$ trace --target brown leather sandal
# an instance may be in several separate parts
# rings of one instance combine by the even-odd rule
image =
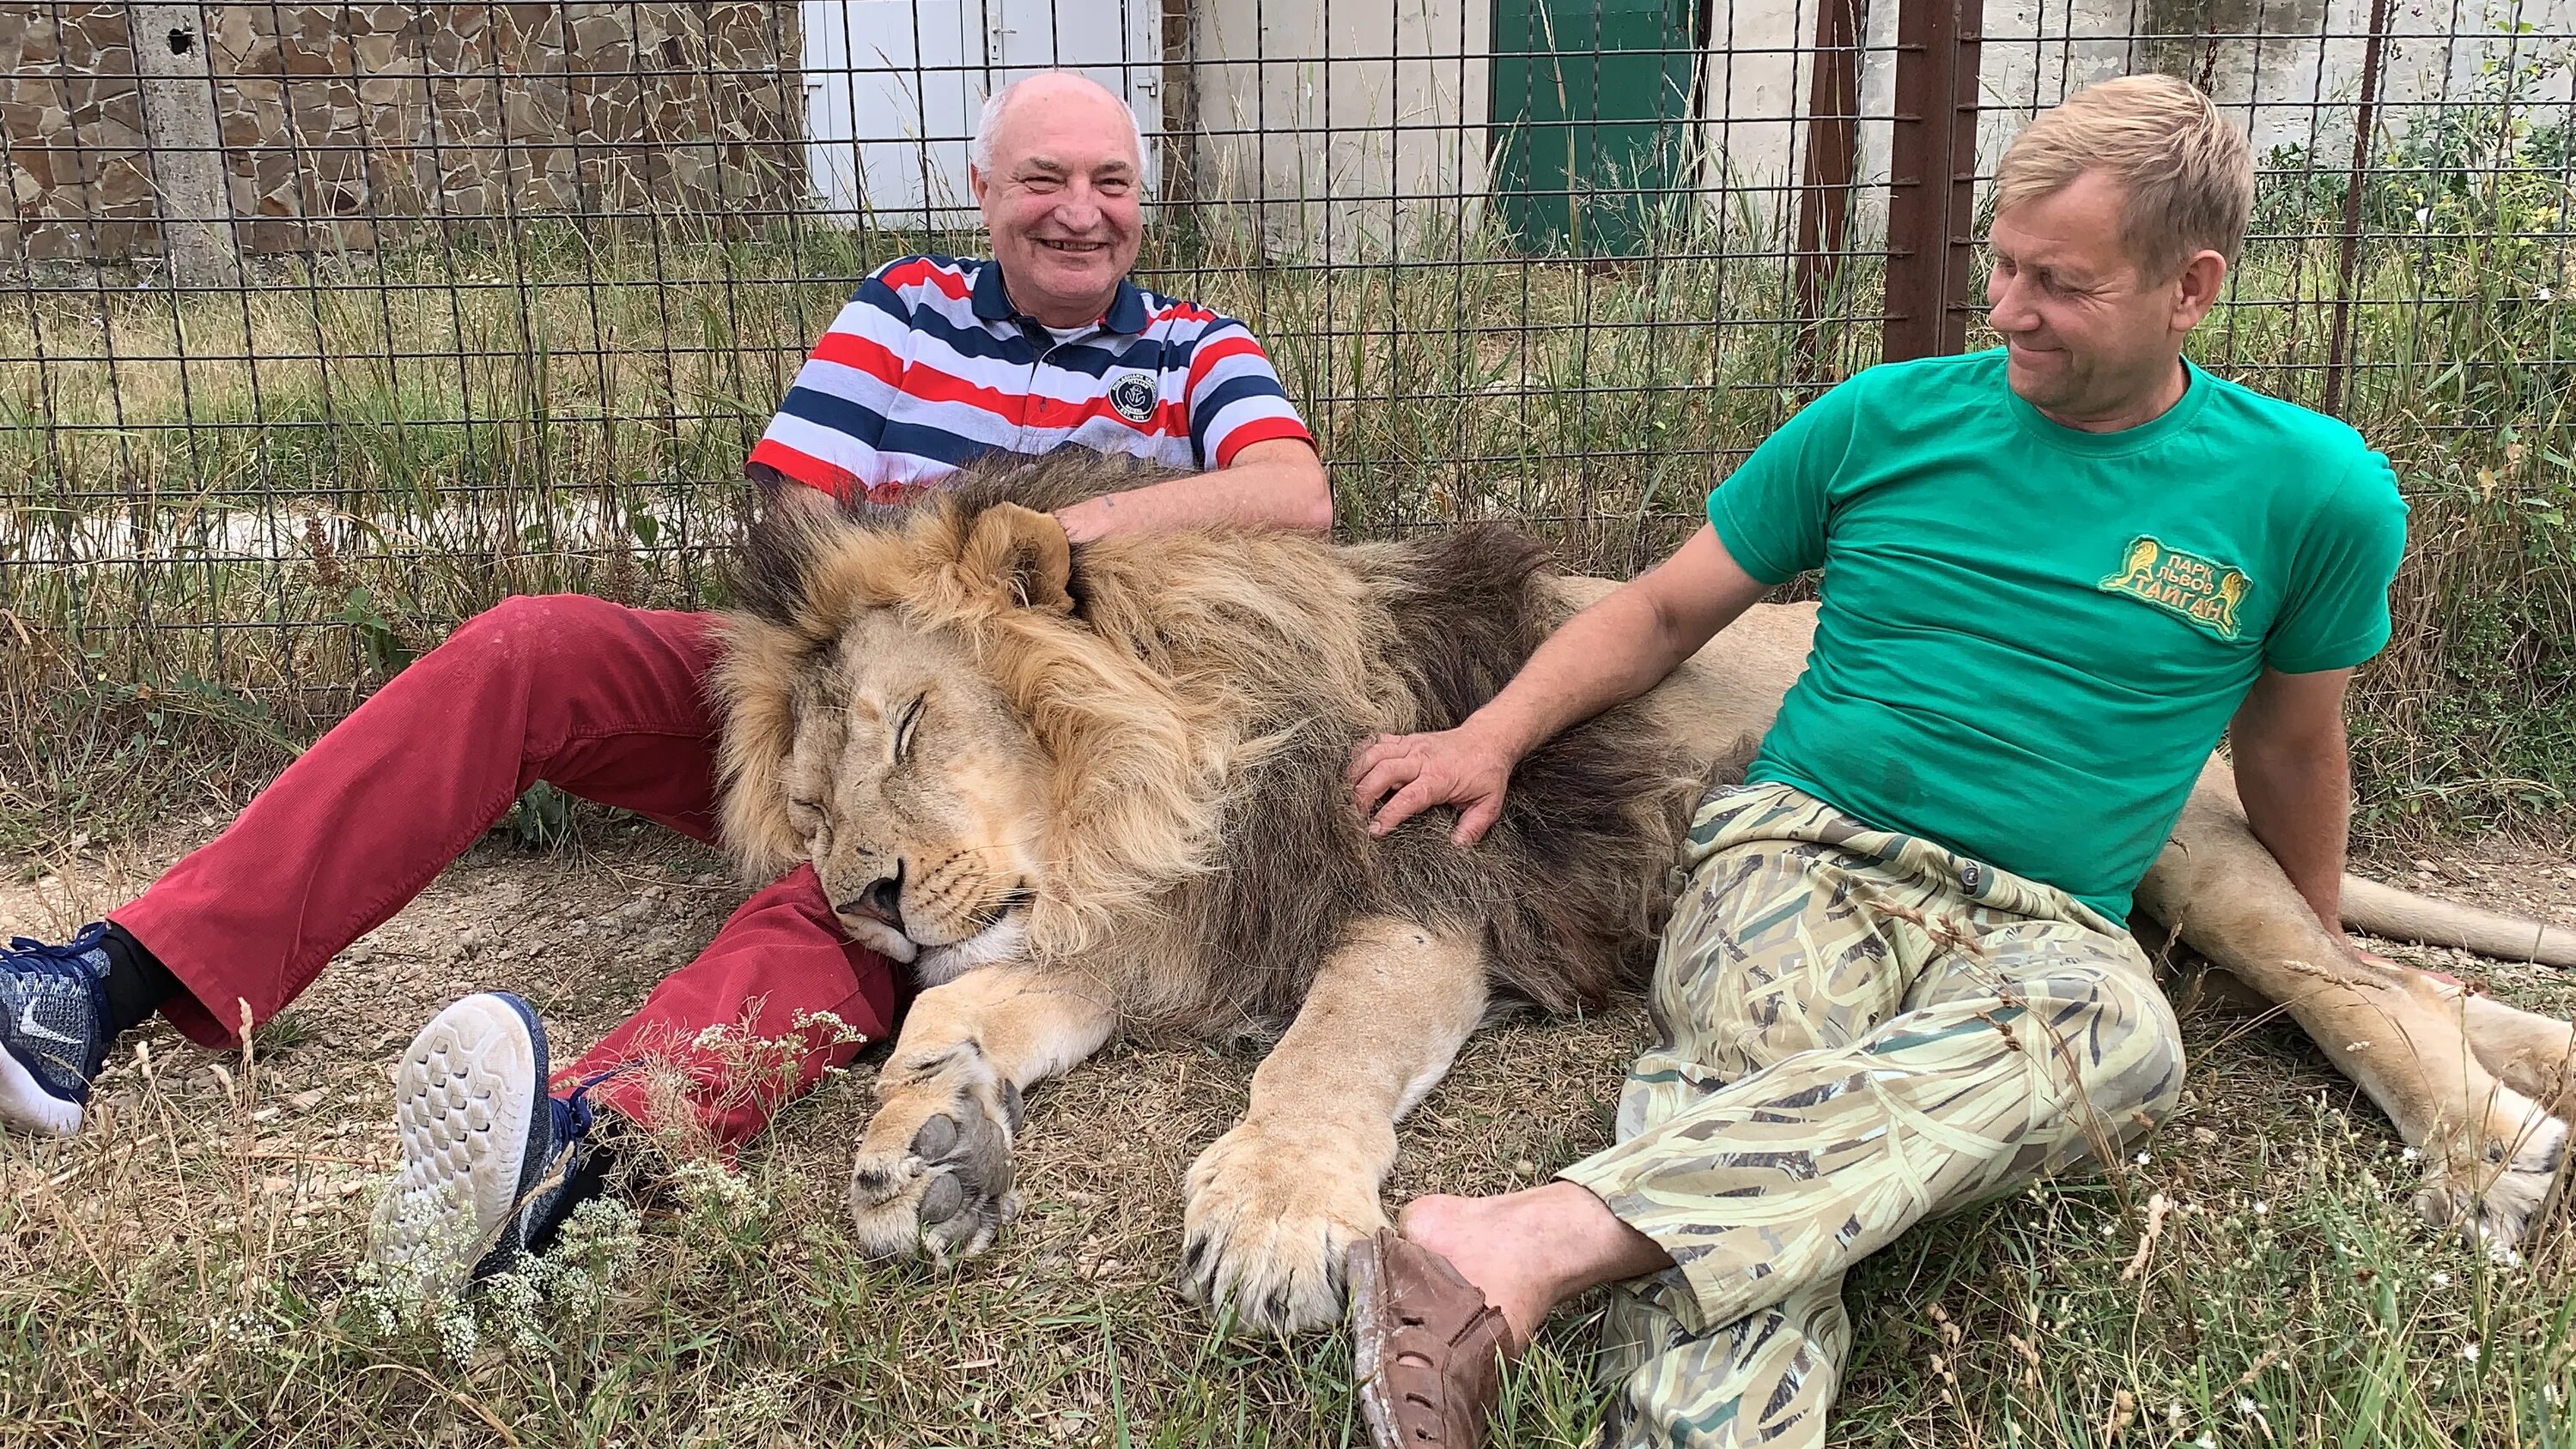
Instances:
[[[1500,1390],[1500,1369],[1510,1341],[1505,1317],[1443,1257],[1384,1228],[1374,1238],[1352,1245],[1346,1263],[1354,1321],[1354,1372],[1362,1410],[1377,1449],[1481,1449]]]

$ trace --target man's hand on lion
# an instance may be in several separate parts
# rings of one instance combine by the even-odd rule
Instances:
[[[1348,772],[1358,810],[1369,819],[1369,835],[1380,838],[1411,817],[1441,804],[1457,805],[1460,815],[1451,837],[1460,847],[1474,845],[1499,818],[1512,771],[1520,753],[1471,721],[1449,731],[1375,737],[1356,749]]]

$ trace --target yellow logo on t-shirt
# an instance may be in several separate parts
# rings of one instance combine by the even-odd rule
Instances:
[[[2211,630],[2222,639],[2235,640],[2239,634],[2239,609],[2252,590],[2252,581],[2239,569],[2167,546],[2154,536],[2140,535],[2125,548],[2121,570],[2102,579],[2098,588],[2146,601]]]

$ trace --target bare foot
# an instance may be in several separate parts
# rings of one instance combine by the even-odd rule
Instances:
[[[1560,1302],[1598,1284],[1652,1272],[1671,1265],[1669,1256],[1649,1239],[1623,1223],[1589,1190],[1560,1180],[1531,1190],[1489,1198],[1430,1195],[1410,1203],[1399,1216],[1402,1235],[1443,1257],[1505,1316],[1514,1357],[1525,1348],[1549,1311]]]

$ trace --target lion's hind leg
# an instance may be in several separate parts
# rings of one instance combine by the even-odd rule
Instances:
[[[981,967],[919,995],[877,1083],[880,1105],[864,1131],[851,1177],[850,1198],[858,1246],[870,1258],[890,1258],[925,1251],[938,1259],[970,1254],[987,1247],[1010,1211],[1021,1092],[1035,1083],[1061,1074],[1099,1049],[1116,1026],[1114,1003],[1103,986],[1064,974],[1023,966]]]
[[[1487,990],[1483,950],[1472,938],[1386,918],[1360,920],[1327,957],[1292,1025],[1255,1072],[1247,1116],[1196,1159],[1186,1179],[1184,1289],[1200,1301],[1232,1308],[1239,1327],[1285,1334],[1328,1326],[1341,1318],[1345,1250],[1387,1223],[1378,1191],[1396,1153],[1394,1123],[1440,1080],[1486,1010]]]
[[[2533,1098],[2493,1072],[2471,1044],[2471,1028],[2461,989],[2423,971],[2359,960],[2322,928],[2230,800],[2205,788],[2188,805],[2170,846],[2138,890],[2138,903],[2256,994],[2286,1009],[2337,1068],[2364,1090],[2430,1163],[2415,1205],[2429,1221],[2502,1248],[2519,1242],[2545,1197],[2567,1149],[2568,1128]]]
[[[2467,995],[2463,1004],[2464,1022],[2474,1054],[2487,1069],[2514,1089],[2535,1099],[2560,1120],[2576,1124],[2576,1023],[2519,1009],[2484,995]]]

